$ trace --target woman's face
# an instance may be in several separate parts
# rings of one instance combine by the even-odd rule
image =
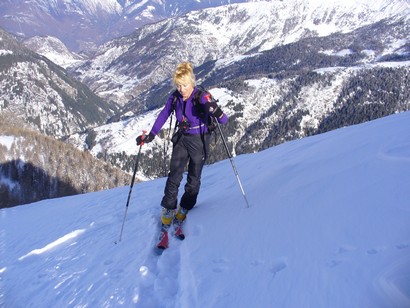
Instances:
[[[177,84],[177,89],[180,93],[182,96],[184,100],[187,100],[189,98],[193,91],[193,87],[191,83],[187,80],[183,80]]]

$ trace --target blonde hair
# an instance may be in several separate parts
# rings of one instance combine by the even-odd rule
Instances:
[[[172,79],[175,86],[179,84],[184,84],[188,82],[194,87],[196,82],[195,76],[193,72],[193,67],[191,63],[189,62],[181,62],[177,67],[174,74],[173,79]]]

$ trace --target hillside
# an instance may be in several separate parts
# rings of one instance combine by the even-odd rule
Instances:
[[[63,42],[58,39],[54,37],[46,36],[36,36],[29,39],[24,40],[23,44],[28,48],[46,57],[54,63],[64,68],[66,68],[72,65],[77,62],[84,60],[84,57],[72,52],[65,46]]]
[[[410,240],[410,190],[410,112],[405,112],[370,122],[283,144],[258,153],[238,156],[235,161],[251,206],[246,208],[229,161],[225,160],[204,169],[202,188],[197,205],[189,214],[185,228],[187,236],[183,242],[171,241],[171,247],[160,256],[154,255],[152,249],[157,236],[161,197],[166,178],[137,184],[134,188],[122,240],[117,244],[129,189],[127,186],[105,191],[66,198],[49,200],[0,211],[0,306],[11,307],[89,306],[94,307],[229,307],[273,307],[294,308],[298,307],[337,308],[354,307],[405,308],[410,306]]]
[[[40,200],[78,194],[112,188],[129,183],[130,179],[129,175],[97,159],[87,152],[83,152],[70,145],[29,129],[17,121],[11,121],[4,116],[0,116],[0,208],[11,207],[17,205],[34,202]]]
[[[84,131],[89,127],[104,124],[117,110],[117,105],[108,103],[91,91],[88,87],[67,74],[66,70],[55,64],[45,57],[38,54],[25,47],[11,35],[0,28],[0,86],[2,90],[0,94],[0,114],[11,114],[33,128],[49,136],[60,138],[77,132]]]

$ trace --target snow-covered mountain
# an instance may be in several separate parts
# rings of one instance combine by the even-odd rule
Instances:
[[[48,36],[36,36],[24,41],[24,45],[30,49],[46,57],[53,62],[64,68],[71,66],[80,61],[84,60],[84,57],[72,52],[67,48],[63,42],[58,39],[54,37]]]
[[[410,306],[410,189],[410,113],[406,112],[374,121],[287,143],[255,154],[236,156],[235,162],[251,207],[246,208],[229,161],[224,161],[204,169],[202,187],[197,206],[189,213],[185,226],[186,238],[182,243],[172,238],[170,248],[160,256],[154,255],[152,249],[158,235],[161,193],[165,183],[165,178],[134,185],[121,243],[114,244],[119,238],[129,187],[65,198],[49,200],[0,211],[0,307],[179,307],[183,308],[200,307],[223,308],[228,307],[339,308],[352,307],[405,308]],[[145,160],[141,166],[151,163]]]
[[[2,90],[0,94],[0,114],[7,116],[10,120],[19,119],[45,134],[59,138],[74,133],[85,130],[90,126],[101,125],[115,113],[117,107],[113,104],[109,105],[102,99],[95,94],[86,86],[67,74],[65,70],[45,57],[31,51],[9,34],[0,29],[0,86]]]
[[[72,50],[78,52],[82,51],[87,53],[95,49],[102,43],[117,37],[128,34],[145,24],[154,22],[190,11],[231,3],[243,2],[247,0],[209,0],[205,1],[189,0],[86,0],[82,1],[62,0],[49,1],[45,0],[26,1],[22,0],[2,0],[0,4],[0,25],[7,31],[25,38],[30,38],[34,36],[53,36],[59,39]]]
[[[93,59],[74,69],[77,76],[93,90],[100,95],[123,105],[144,91],[164,81],[169,85],[169,77],[178,62],[188,59],[197,67],[209,61],[227,61],[231,63],[237,56],[246,57],[281,46],[297,42],[304,38],[321,37],[337,34],[346,34],[363,27],[376,24],[382,21],[392,23],[402,21],[408,28],[410,12],[410,4],[406,0],[363,1],[321,1],[292,0],[288,1],[261,1],[230,5],[191,12],[185,15],[172,18],[140,28],[128,36],[113,40],[101,46]],[[408,31],[403,33],[394,43],[404,47],[408,42]],[[330,50],[341,50],[350,46],[339,46],[335,39],[334,46],[329,46]],[[373,58],[380,56],[371,46],[369,52],[375,52]],[[267,68],[274,70],[274,62]],[[393,42],[385,41],[386,49],[388,44]],[[140,102],[144,97],[137,97]]]
[[[226,133],[231,146],[236,153],[255,152],[286,141],[300,138],[340,127],[358,123],[410,109],[410,62],[409,35],[410,29],[408,4],[401,2],[383,2],[388,18],[383,18],[381,3],[372,9],[364,5],[357,8],[350,2],[341,5],[331,18],[321,18],[322,22],[293,15],[297,1],[292,12],[286,6],[277,23],[270,17],[280,4],[265,2],[265,10],[260,10],[261,2],[232,5],[228,7],[209,9],[144,27],[132,35],[106,44],[101,54],[78,69],[85,83],[98,92],[117,101],[131,99],[122,109],[122,117],[116,116],[117,122],[97,127],[92,132],[97,146],[90,151],[96,156],[109,155],[111,162],[121,167],[135,150],[135,138],[141,131],[150,129],[155,117],[171,90],[170,75],[177,62],[187,58],[197,64],[196,73],[200,83],[210,89],[230,118]],[[157,137],[154,150],[146,155],[160,162],[165,140]],[[82,149],[89,148],[85,141],[88,137],[88,133],[71,136],[70,141]],[[194,50],[186,46],[178,51],[178,46],[184,43],[184,38],[196,43]],[[289,15],[296,19],[295,24],[283,31],[284,25],[290,22]],[[330,14],[331,8],[338,4],[332,3],[320,8]],[[206,29],[198,21],[200,16],[209,23]],[[273,48],[267,47],[269,36],[277,46]],[[221,151],[214,154],[216,161],[225,154]],[[264,16],[269,22],[259,25],[258,21]],[[305,9],[318,19],[318,12]],[[275,27],[281,31],[271,33]],[[228,32],[221,29],[237,29]],[[215,44],[206,44],[207,39]],[[340,31],[333,33],[338,26]],[[217,34],[227,32],[226,36]]]

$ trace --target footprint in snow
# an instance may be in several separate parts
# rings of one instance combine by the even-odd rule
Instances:
[[[274,278],[278,273],[282,271],[287,267],[287,263],[285,258],[284,258],[273,261],[268,267],[268,272],[272,274],[272,278]],[[262,266],[264,267],[267,262],[266,262],[263,260],[255,260],[251,262],[251,266],[256,267]]]
[[[367,250],[367,254],[371,255],[375,255],[387,249],[387,247],[377,247]]]
[[[331,268],[333,268],[339,265],[344,261],[341,260],[330,260],[332,261],[328,262],[328,266]]]
[[[337,256],[336,258],[331,260],[328,262],[327,263],[328,267],[333,268],[337,267],[338,266],[349,259],[349,258],[348,254],[353,252],[357,250],[357,248],[353,246],[348,245],[344,245],[339,247],[333,252],[333,255]]]
[[[109,259],[111,260],[106,260],[103,264],[107,266],[108,265],[112,264],[113,262],[113,260]]]
[[[345,246],[342,246],[337,249],[336,248],[335,254],[339,255],[344,254],[355,251],[356,249],[356,247],[351,246],[347,245],[343,245]]]
[[[270,267],[269,272],[272,273],[273,277],[272,275],[273,278],[280,272],[284,270],[287,266],[286,262],[281,260],[279,261],[277,261]]]
[[[396,248],[400,250],[403,249],[405,249],[410,248],[410,243],[403,243],[396,245]]]
[[[221,258],[220,259],[216,259],[212,260],[212,262],[214,265],[214,267],[212,271],[216,273],[220,273],[222,272],[230,269],[229,264],[229,260]]]

